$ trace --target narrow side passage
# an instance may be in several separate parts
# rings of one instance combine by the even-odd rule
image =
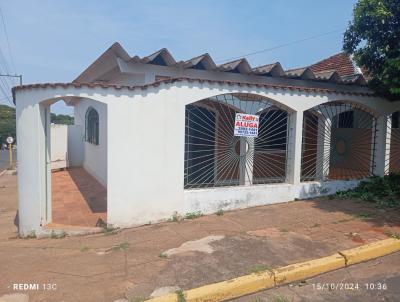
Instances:
[[[65,225],[74,226],[95,227],[97,222],[100,217],[105,223],[107,218],[107,190],[92,176],[82,168],[71,168],[67,170],[57,171],[52,171],[52,223],[49,225]]]

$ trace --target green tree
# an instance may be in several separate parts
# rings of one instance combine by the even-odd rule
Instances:
[[[12,136],[15,140],[16,136],[16,131],[15,112],[15,108],[7,106],[8,105],[0,105],[0,143],[1,143],[5,142],[7,137]]]
[[[15,108],[5,105],[0,105],[0,143],[5,143],[7,136],[11,136],[16,140],[16,117]],[[57,124],[65,124],[70,125],[74,124],[74,119],[72,116],[60,114],[58,115],[51,112],[51,122]]]
[[[52,113],[51,114],[51,118],[50,116],[51,122],[52,123],[56,124],[60,124],[73,125],[74,123],[74,119],[72,116],[60,114],[59,115]]]
[[[358,65],[364,67],[367,71],[367,75],[370,79],[369,83],[371,87],[381,94],[391,99],[400,99],[400,0],[359,0],[354,8],[353,15],[353,19],[350,23],[344,35],[344,39],[343,48],[345,52],[354,55],[354,58]]]

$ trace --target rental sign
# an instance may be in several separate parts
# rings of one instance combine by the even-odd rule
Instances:
[[[255,115],[246,114],[240,113],[236,113],[235,120],[234,132],[234,136],[247,137],[258,137],[259,120],[259,116]]]

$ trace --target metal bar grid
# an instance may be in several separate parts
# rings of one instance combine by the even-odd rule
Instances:
[[[386,162],[385,161],[386,166],[385,170],[390,173],[400,173],[400,110],[392,114],[388,117],[387,126],[386,150],[388,156],[385,156]]]
[[[332,102],[319,105],[304,112],[303,125],[302,158],[301,181],[326,180],[339,179],[343,180],[352,179],[361,179],[373,175],[375,151],[376,123],[376,118],[371,111],[360,105],[354,103],[338,102]]]
[[[221,94],[186,106],[185,127],[185,163],[184,172],[185,178],[184,189],[213,187],[247,185],[285,182],[287,166],[286,159],[287,152],[288,122],[289,115],[286,110],[270,100],[261,96],[250,94]],[[234,137],[234,125],[236,113],[245,113],[259,116],[259,124],[258,137],[254,138],[248,137]]]

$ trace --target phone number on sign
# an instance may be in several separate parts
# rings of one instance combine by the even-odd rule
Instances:
[[[313,283],[312,286],[314,290],[322,290],[320,291],[327,290],[359,290],[363,289],[370,290],[387,290],[387,284],[385,283],[378,282],[374,283],[366,283],[362,284],[356,283]]]

